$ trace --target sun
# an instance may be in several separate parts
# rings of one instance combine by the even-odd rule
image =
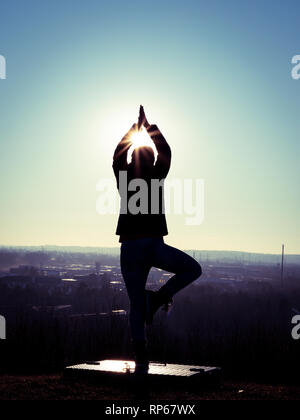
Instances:
[[[132,134],[130,140],[132,143],[128,151],[127,160],[128,164],[129,163],[131,162],[132,154],[133,150],[139,147],[147,146],[152,148],[154,152],[155,158],[155,162],[158,154],[155,146],[153,141],[147,132],[144,127],[139,131],[137,131]]]
[[[135,149],[137,147],[148,146],[152,146],[153,142],[149,135],[146,131],[144,127],[143,126],[142,130],[134,132],[131,137],[132,145]]]

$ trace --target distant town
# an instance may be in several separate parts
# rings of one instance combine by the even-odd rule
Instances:
[[[59,247],[1,248],[0,250],[0,313],[6,320],[7,340],[0,340],[0,350],[3,356],[0,362],[0,372],[14,372],[57,371],[64,366],[87,360],[101,360],[107,358],[131,358],[128,325],[129,301],[121,273],[118,249]],[[285,255],[282,266],[282,255],[253,254],[234,252],[189,250],[190,254],[199,261],[203,269],[203,275],[192,284],[175,296],[175,302],[167,315],[161,310],[148,332],[152,338],[151,357],[155,360],[164,360],[167,354],[168,361],[176,363],[205,364],[212,366],[222,365],[229,375],[238,375],[241,370],[258,376],[263,372],[268,378],[275,372],[278,377],[283,378],[287,371],[291,376],[299,354],[298,341],[291,338],[292,316],[300,313],[300,270],[299,255]],[[169,279],[173,274],[154,268],[149,273],[147,287],[156,290]],[[274,372],[274,363],[278,367]]]
[[[71,293],[82,284],[89,288],[99,289],[108,288],[120,293],[124,292],[124,285],[120,269],[118,248],[92,248],[47,246],[47,247],[8,248],[0,247],[0,285],[11,288],[44,287],[50,294],[59,289],[67,295]],[[230,251],[197,251],[191,250],[187,252],[198,260],[203,269],[203,274],[200,279],[196,281],[194,285],[210,285],[215,286],[222,290],[231,290],[250,289],[254,286],[265,286],[279,284],[284,281],[287,285],[300,275],[300,255],[285,255],[284,260],[284,267],[281,267],[281,255],[267,254],[255,254]],[[155,289],[159,287],[173,275],[153,267],[149,275],[147,287]]]

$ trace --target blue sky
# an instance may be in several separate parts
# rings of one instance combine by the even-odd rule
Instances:
[[[159,126],[172,147],[173,157],[169,178],[203,178],[205,185],[205,218],[200,226],[185,226],[184,216],[168,216],[169,234],[167,242],[180,248],[219,249],[265,252],[280,252],[281,244],[285,242],[287,253],[300,253],[299,138],[300,81],[291,78],[291,58],[300,52],[299,29],[300,5],[298,1],[160,1],[144,2],[132,1],[2,0],[0,6],[0,52],[7,60],[7,80],[0,80],[0,158],[1,170],[0,245],[40,245],[44,244],[108,246],[119,245],[115,233],[116,215],[101,216],[96,213],[97,183],[99,179],[112,177],[111,164],[112,153],[120,137],[136,119],[139,103],[143,104],[151,122]]]

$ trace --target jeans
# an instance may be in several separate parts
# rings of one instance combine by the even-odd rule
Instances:
[[[133,341],[143,341],[146,339],[145,334],[145,324],[144,320],[145,306],[145,288],[149,272],[152,266],[175,274],[159,289],[164,292],[167,296],[172,297],[178,292],[185,287],[201,276],[202,272],[201,267],[197,261],[185,253],[177,249],[165,244],[163,238],[141,238],[143,239],[127,240],[121,243],[121,271],[124,279],[130,302],[130,308],[129,321],[131,333],[131,337]]]

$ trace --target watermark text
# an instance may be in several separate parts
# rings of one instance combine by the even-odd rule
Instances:
[[[120,211],[121,214],[166,214],[185,215],[185,224],[190,226],[202,224],[204,219],[204,179],[173,179],[169,180],[161,179],[151,179],[150,183],[141,178],[136,178],[132,179],[128,182],[126,171],[120,171],[118,180],[119,194],[117,192],[115,180],[111,179],[100,179],[97,184],[96,189],[99,193],[96,204],[96,210],[99,215],[109,215],[116,214]]]
[[[2,55],[0,55],[0,79],[4,80],[5,78],[6,80],[6,60],[4,56]]]
[[[6,339],[6,322],[5,317],[4,317],[0,315],[0,339]]]
[[[291,63],[294,64],[296,65],[292,68],[291,75],[294,80],[296,80],[300,79],[300,55],[296,55],[292,57]]]
[[[296,324],[295,325],[292,329],[291,333],[292,337],[294,340],[298,340],[300,337],[300,314],[296,314],[298,315],[294,315],[291,321],[292,324]]]

